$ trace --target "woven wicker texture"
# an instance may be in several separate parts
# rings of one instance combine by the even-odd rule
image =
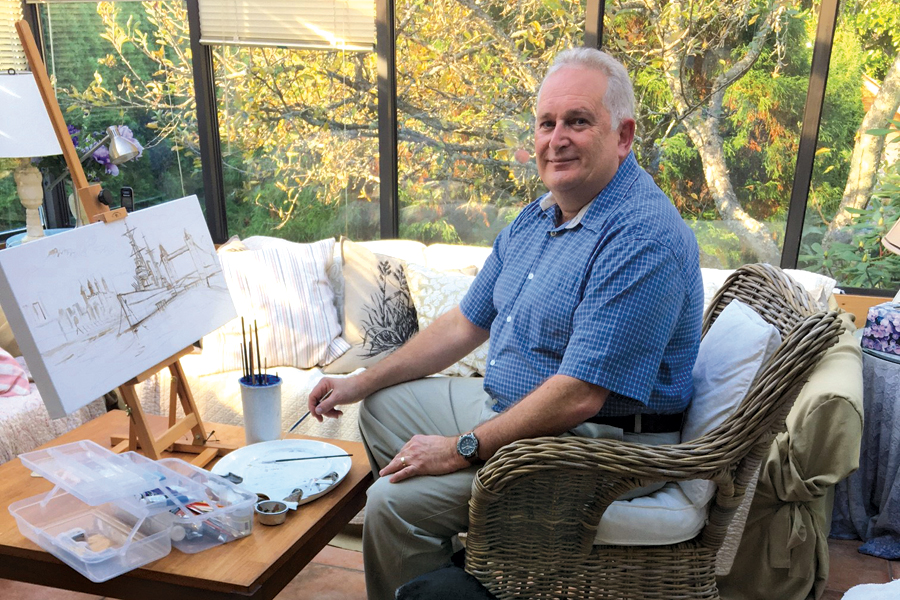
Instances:
[[[815,312],[809,295],[778,268],[767,265],[749,265],[735,271],[715,297],[704,318],[704,334],[727,303],[736,298],[748,304],[782,331],[783,343],[763,369],[734,415],[709,434],[688,443],[666,446],[646,446],[608,440],[548,437],[519,441],[504,447],[481,469],[473,483],[465,568],[499,598],[700,599],[719,599],[715,579],[716,554],[724,540],[730,522],[774,435],[783,429],[785,417],[804,382],[827,348],[836,343],[841,327],[836,313]],[[711,478],[719,488],[710,506],[708,523],[695,539],[669,546],[596,546],[592,543],[602,514],[612,501],[628,490],[653,482]]]

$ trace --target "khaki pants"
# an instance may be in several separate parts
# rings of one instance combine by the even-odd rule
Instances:
[[[414,381],[382,390],[363,401],[359,414],[360,428],[376,480],[368,491],[363,534],[363,546],[367,592],[369,600],[386,600],[394,598],[396,588],[417,576],[437,568],[449,561],[453,553],[457,534],[468,529],[468,503],[477,466],[441,476],[419,476],[392,485],[387,477],[379,478],[378,473],[414,434],[458,436],[497,414],[491,409],[492,401],[483,390],[482,378],[435,377]],[[586,422],[568,433],[585,437],[623,439],[622,429]],[[625,440],[648,444],[678,443],[678,432],[671,434],[626,435]],[[628,497],[649,494],[654,489],[642,489]]]

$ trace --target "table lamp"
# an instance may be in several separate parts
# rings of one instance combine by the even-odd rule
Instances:
[[[31,158],[63,154],[32,73],[28,72],[0,74],[0,105],[3,109],[0,113],[0,158],[19,158],[19,163],[13,174],[20,200],[26,211],[26,234],[22,242],[30,241],[44,236],[39,210],[43,203],[42,173],[31,163]]]
[[[118,126],[109,126],[107,130],[106,134],[88,150],[79,157],[81,164],[104,144],[109,142],[109,157],[113,165],[119,165],[131,160],[139,156],[143,150],[143,147],[135,141],[124,136],[119,132]],[[49,184],[49,187],[53,187],[69,174],[68,169]]]

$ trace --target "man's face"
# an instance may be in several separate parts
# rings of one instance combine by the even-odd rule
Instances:
[[[633,120],[625,119],[617,130],[611,130],[609,113],[602,103],[607,84],[607,77],[597,70],[575,67],[565,67],[551,74],[546,80],[540,93],[536,117],[535,150],[539,175],[546,186],[560,202],[582,206],[595,197],[612,179],[621,163],[630,151],[633,138]]]

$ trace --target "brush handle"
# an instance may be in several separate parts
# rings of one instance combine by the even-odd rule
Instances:
[[[300,461],[306,460],[325,459],[329,458],[350,457],[353,455],[346,452],[346,454],[342,454],[321,456],[301,457],[295,458],[291,458],[279,459],[268,461],[262,461],[261,465],[262,464],[269,464],[285,462]]]

